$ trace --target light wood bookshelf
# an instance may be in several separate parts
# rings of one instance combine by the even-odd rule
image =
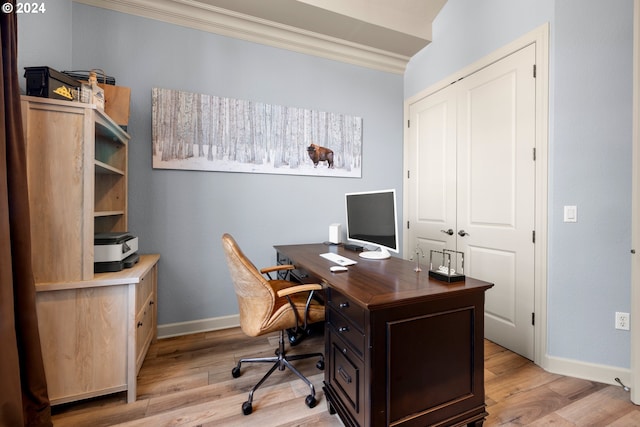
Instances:
[[[59,404],[121,391],[127,391],[127,402],[136,401],[136,377],[151,343],[157,336],[157,267],[159,255],[142,255],[137,265],[118,272],[94,274],[94,233],[127,232],[127,180],[129,135],[106,114],[91,104],[24,96],[21,98],[23,126],[25,137],[30,215],[33,271],[36,284],[36,306],[45,371],[51,404]]]

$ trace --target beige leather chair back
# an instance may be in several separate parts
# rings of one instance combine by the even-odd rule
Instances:
[[[222,238],[223,247],[238,301],[241,327],[244,333],[250,336],[259,336],[267,324],[273,312],[276,299],[274,292],[267,280],[244,254],[230,234],[224,234]]]

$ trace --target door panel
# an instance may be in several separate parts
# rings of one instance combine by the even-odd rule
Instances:
[[[492,277],[501,287],[500,291],[493,294],[491,299],[487,299],[485,303],[485,313],[491,313],[492,317],[512,327],[516,325],[515,316],[515,304],[516,290],[514,285],[516,282],[516,255],[512,252],[472,246],[468,245],[468,254],[469,264],[473,264],[473,277]]]

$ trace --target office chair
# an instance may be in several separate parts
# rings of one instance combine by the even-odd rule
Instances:
[[[276,271],[295,269],[293,265],[281,265],[258,270],[250,260],[243,253],[232,236],[226,233],[222,237],[223,247],[239,305],[241,330],[247,335],[254,337],[263,335],[279,330],[279,345],[274,357],[241,358],[231,372],[234,378],[240,377],[240,368],[243,363],[273,363],[273,365],[260,381],[250,390],[248,399],[242,406],[243,415],[249,415],[252,411],[253,394],[277,368],[282,371],[287,367],[309,386],[311,392],[304,401],[309,408],[316,406],[315,390],[313,384],[292,365],[290,361],[316,357],[320,359],[315,366],[320,370],[324,370],[324,354],[318,353],[286,356],[284,330],[292,328],[306,328],[312,323],[323,321],[325,317],[324,306],[313,298],[314,293],[323,289],[321,284],[299,284],[286,280],[273,280],[264,276]]]

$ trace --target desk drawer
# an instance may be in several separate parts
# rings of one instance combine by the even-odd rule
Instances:
[[[335,336],[331,330],[330,333],[330,380],[331,388],[336,391],[345,407],[357,421],[360,425],[364,425],[364,407],[363,403],[364,395],[364,368],[363,363],[345,344],[340,338]]]
[[[327,312],[328,316],[328,325],[332,330],[332,334],[341,338],[362,358],[364,354],[365,341],[365,337],[363,333],[353,326],[353,323],[348,320],[337,312],[336,308],[330,307]]]
[[[351,301],[350,299],[334,289],[328,289],[328,301],[331,308],[348,320],[358,329],[362,332],[364,331],[365,313],[364,309]]]

